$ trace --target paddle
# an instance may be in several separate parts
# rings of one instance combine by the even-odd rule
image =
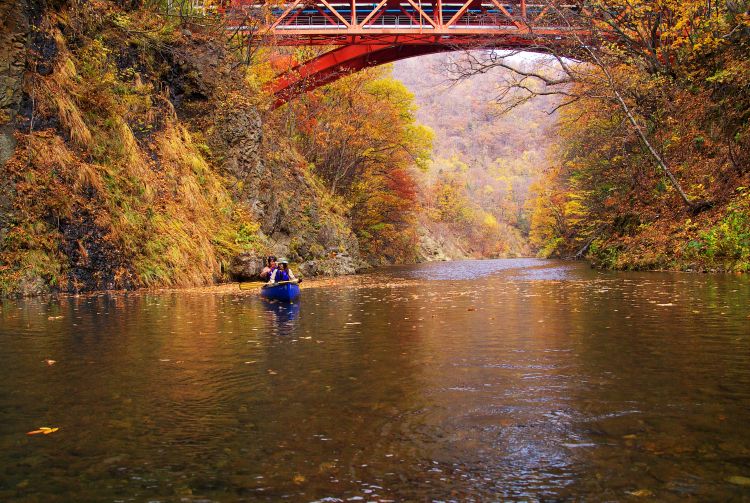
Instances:
[[[239,288],[242,290],[246,290],[255,289],[259,287],[273,287],[288,284],[297,284],[302,282],[302,279],[298,279],[293,281],[283,281],[270,284],[260,281],[243,282],[239,283]]]
[[[256,289],[266,284],[265,282],[259,281],[253,281],[251,282],[240,282],[239,285],[240,290],[243,290]]]
[[[297,284],[301,282],[302,280],[300,279],[296,279],[298,280],[292,280],[276,282],[271,284],[267,283],[264,285],[264,289],[266,287],[274,287],[289,284]]]

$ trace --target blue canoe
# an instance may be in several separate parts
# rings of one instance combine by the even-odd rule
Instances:
[[[297,282],[286,281],[277,283],[265,285],[261,286],[261,296],[270,299],[288,302],[295,300],[300,295],[300,289]]]

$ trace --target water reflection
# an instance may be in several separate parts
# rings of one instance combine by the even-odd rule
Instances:
[[[261,299],[262,305],[267,314],[268,323],[271,330],[280,335],[293,335],[296,324],[296,320],[300,311],[300,306],[299,302],[290,303],[273,300]]]
[[[424,264],[417,268],[410,266],[398,266],[389,268],[387,275],[400,274],[405,277],[429,280],[456,280],[479,279],[503,271],[522,271],[526,269],[538,267],[549,268],[549,262],[543,260],[526,258],[524,259],[502,260],[461,260],[449,262],[437,262]]]
[[[744,277],[596,272],[579,265],[531,260],[470,262],[390,269],[319,288],[304,288],[300,304],[277,304],[237,293],[147,293],[4,302],[0,314],[0,501],[134,500],[293,501],[358,498],[373,500],[624,500],[635,494],[662,500],[742,500],[749,496],[742,477],[748,477],[750,388],[750,286]],[[59,426],[61,431],[47,437],[28,437],[23,433],[41,426]],[[466,282],[467,271],[481,271]],[[47,367],[45,357],[58,362]]]

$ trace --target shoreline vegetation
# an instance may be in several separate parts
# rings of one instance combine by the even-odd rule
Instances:
[[[530,88],[535,102],[516,87],[508,95],[519,103],[489,105],[499,82],[514,82],[511,68],[490,68],[483,80],[464,80],[454,87],[471,103],[445,93],[431,102],[413,91],[445,77],[425,71],[418,61],[364,70],[310,93],[273,112],[265,86],[275,74],[311,56],[309,48],[265,48],[228,37],[224,26],[212,16],[162,16],[161,4],[104,0],[87,2],[24,0],[5,4],[0,86],[0,297],[167,288],[192,288],[256,278],[266,255],[287,256],[303,277],[349,275],[376,266],[452,259],[526,256],[585,259],[604,269],[750,272],[750,59],[750,12],[747,2],[720,3],[706,10],[701,2],[685,2],[667,17],[660,14],[672,4],[628,2],[643,15],[636,22],[670,21],[655,49],[669,65],[653,64],[650,53],[635,46],[626,51],[603,44],[596,67],[575,67],[586,76],[566,82],[562,94],[578,98],[558,111],[560,97],[544,99],[547,74]],[[619,100],[600,100],[614,89]],[[655,152],[668,173],[652,162]],[[693,19],[688,30],[680,20]]]
[[[127,290],[103,290],[79,292],[75,293],[67,292],[49,292],[36,297],[75,298],[86,298],[106,295],[111,296],[122,296],[159,295],[175,293],[186,294],[214,294],[244,296],[256,296],[260,298],[260,287],[266,283],[258,281],[251,281],[243,282],[234,281],[225,283],[199,286],[167,288],[159,287],[145,287]],[[364,280],[362,272],[350,275],[340,276],[319,276],[307,279],[299,285],[301,289],[326,288],[324,287],[345,285],[352,288],[370,288],[375,287],[386,288],[419,285],[421,281],[407,278],[399,280],[391,280],[386,283],[371,283]],[[252,285],[253,286],[244,288],[239,285]]]
[[[198,286],[172,287],[142,287],[134,289],[106,290],[99,290],[75,292],[47,292],[34,297],[41,298],[88,298],[102,296],[113,296],[111,297],[173,294],[203,294],[230,295],[243,297],[250,296],[260,297],[261,286],[267,283],[260,281],[229,281],[229,282]],[[397,280],[392,279],[385,283],[375,280],[369,280],[369,270],[348,275],[332,276],[318,276],[306,279],[300,285],[300,289],[314,289],[334,286],[339,287],[344,286],[355,289],[370,288],[387,288],[416,286],[421,285],[423,280],[405,278]],[[746,272],[719,270],[639,269],[630,272],[653,272],[658,273],[714,275],[720,276],[733,275],[744,275]],[[574,263],[580,263],[580,259],[540,259]],[[418,265],[416,264],[393,264],[394,266],[403,265]],[[537,257],[516,257],[520,258],[539,258]],[[601,269],[616,272],[612,269]],[[590,263],[592,269],[596,267]]]

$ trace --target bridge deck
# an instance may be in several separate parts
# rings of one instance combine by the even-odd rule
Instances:
[[[232,0],[221,9],[232,27],[272,38],[277,45],[347,45],[355,43],[371,43],[383,35],[393,42],[400,42],[397,37],[421,34],[413,42],[432,36],[431,43],[461,43],[464,38],[472,39],[478,36],[495,37],[533,33],[541,37],[561,35],[572,29],[566,20],[579,10],[578,4],[569,2],[542,3],[523,0],[468,0],[455,2],[408,0],[351,0],[347,2],[330,2],[326,0],[296,0],[283,3],[271,3],[260,0]]]
[[[298,65],[277,76],[269,89],[277,96],[276,107],[304,92],[333,81],[349,73],[365,68],[415,56],[466,48],[509,48],[543,50],[544,45],[562,45],[571,33],[587,34],[571,21],[581,14],[582,8],[573,0],[352,0],[226,0],[219,8],[230,28],[260,38],[268,45],[285,46],[320,45],[337,47],[330,51]]]

